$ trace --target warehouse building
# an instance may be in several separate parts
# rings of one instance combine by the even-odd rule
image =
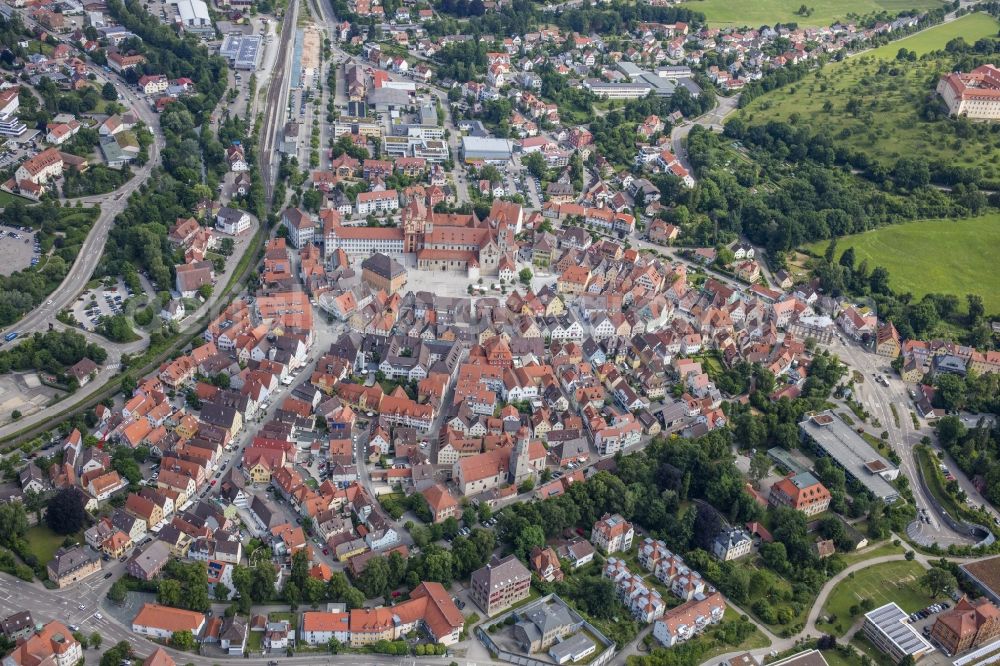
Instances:
[[[173,0],[177,13],[176,22],[181,26],[183,31],[205,38],[215,37],[215,29],[206,3],[202,0]]]
[[[512,141],[505,139],[470,136],[463,136],[462,141],[462,155],[465,163],[480,161],[496,164],[503,164],[511,159],[514,145]]]
[[[900,495],[891,482],[899,476],[899,470],[870,446],[861,436],[830,410],[809,414],[799,425],[802,438],[814,448],[818,454],[827,456],[876,497],[886,503],[893,503]]]
[[[226,36],[220,49],[220,55],[226,58],[233,67],[238,70],[257,70],[261,49],[262,39],[261,35],[245,35],[238,33],[230,33]]]

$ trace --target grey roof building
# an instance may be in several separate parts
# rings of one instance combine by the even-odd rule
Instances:
[[[877,498],[887,503],[894,502],[900,495],[890,482],[898,477],[899,470],[870,446],[861,436],[830,410],[809,415],[799,425],[801,435],[817,449],[820,454],[828,456]]]
[[[597,648],[596,644],[584,633],[577,633],[553,645],[548,652],[549,656],[558,664],[564,664],[567,662],[575,662],[593,653]]]
[[[911,656],[915,661],[935,649],[908,621],[908,615],[893,601],[881,607],[873,610],[866,614],[862,631],[873,643],[878,648],[887,654],[897,664],[906,656]]]
[[[502,559],[494,556],[490,563],[472,573],[470,597],[489,616],[506,609],[529,596],[531,575],[527,568],[512,554]]]
[[[141,580],[150,580],[156,576],[167,563],[170,557],[170,547],[162,541],[154,540],[143,552],[136,552],[128,562],[126,567],[129,574]]]
[[[100,560],[96,552],[88,548],[77,546],[69,549],[62,548],[58,549],[47,566],[49,578],[56,583],[59,588],[78,581],[101,570]]]
[[[3,620],[0,624],[4,635],[11,640],[15,640],[29,637],[34,631],[34,623],[31,611],[25,610],[11,615]]]
[[[573,615],[567,606],[555,597],[547,601],[539,601],[516,613],[518,619],[512,631],[524,651],[531,652],[544,650],[555,644],[555,642],[582,627],[582,619]]]
[[[398,262],[385,254],[377,253],[365,259],[362,263],[362,269],[370,271],[376,275],[390,281],[393,279],[406,274],[406,269]]]

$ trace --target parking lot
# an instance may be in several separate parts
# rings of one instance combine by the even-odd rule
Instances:
[[[6,226],[0,226],[0,274],[9,275],[15,272],[37,264],[40,258],[40,250],[36,244],[34,232],[26,228],[17,228]]]
[[[77,299],[72,308],[72,313],[76,320],[81,323],[86,330],[93,331],[100,322],[102,317],[123,313],[125,303],[132,294],[120,279],[115,286],[109,288],[99,287],[95,289],[86,291]]]

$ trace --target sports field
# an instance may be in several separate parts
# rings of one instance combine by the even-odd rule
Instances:
[[[785,23],[794,22],[803,27],[827,26],[840,19],[886,11],[892,13],[913,9],[923,10],[938,7],[944,4],[939,0],[823,0],[819,1],[787,0],[690,0],[683,5],[705,14],[710,25],[718,27],[735,26],[759,27],[763,25],[773,25],[778,22]],[[796,13],[804,5],[812,11],[806,16]]]
[[[852,617],[850,607],[860,605],[862,600],[867,598],[872,603],[871,608],[877,608],[891,601],[895,602],[905,611],[909,613],[920,609],[931,603],[932,599],[919,586],[918,581],[925,571],[924,566],[912,561],[898,561],[875,565],[857,572],[851,577],[838,584],[827,599],[822,615],[836,617],[834,625],[822,624],[822,630],[831,631],[836,635],[843,635],[861,614]]]
[[[961,56],[939,52],[913,61],[899,62],[894,59],[901,48],[923,54],[941,50],[953,38],[961,36],[970,44],[981,38],[997,36],[1000,23],[984,13],[975,13],[838,63],[829,64],[816,74],[757,98],[739,115],[751,126],[773,121],[785,121],[827,131],[835,145],[862,152],[891,168],[900,157],[918,155],[935,164],[977,167],[986,180],[1000,179],[1000,137],[988,124],[960,122],[947,118],[935,92],[936,82],[941,73],[953,70]]]
[[[981,295],[988,313],[1000,313],[1000,272],[997,268],[997,253],[1000,246],[1000,213],[980,217],[961,220],[926,220],[888,226],[860,234],[839,238],[837,248],[838,256],[849,247],[854,247],[856,264],[866,259],[870,267],[883,266],[889,271],[891,287],[898,292],[912,292],[917,299],[929,292],[958,294],[964,308],[964,294],[973,293]],[[822,255],[829,243],[825,241],[809,245],[814,254]]]

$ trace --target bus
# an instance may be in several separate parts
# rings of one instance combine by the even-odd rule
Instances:
[[[9,342],[13,340],[18,337],[19,333],[19,332],[14,331],[16,332],[12,332],[5,334],[4,338],[6,342]]]

